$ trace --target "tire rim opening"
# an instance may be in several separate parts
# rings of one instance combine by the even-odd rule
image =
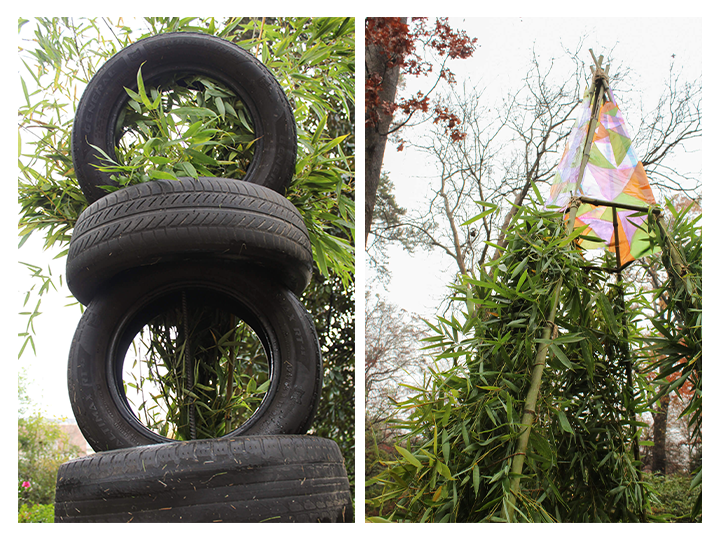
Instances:
[[[170,79],[166,77],[147,82],[137,92],[126,89],[129,99],[121,110],[115,125],[115,152],[118,160],[104,168],[122,186],[153,179],[186,176],[193,177],[202,176],[241,179],[245,176],[252,162],[255,148],[255,130],[250,111],[235,93],[222,83],[202,75],[174,74]]]
[[[264,345],[251,326],[241,317],[214,303],[205,302],[201,296],[183,293],[172,294],[172,302],[163,299],[163,308],[149,319],[135,335],[125,354],[122,369],[122,388],[126,406],[142,426],[161,437],[176,440],[218,438],[240,430],[259,411],[271,387],[272,371]]]

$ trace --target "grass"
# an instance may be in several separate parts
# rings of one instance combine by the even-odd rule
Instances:
[[[691,490],[690,485],[692,481],[692,476],[686,475],[664,475],[656,473],[654,474],[644,474],[643,478],[648,481],[654,497],[651,502],[652,513],[657,518],[667,522],[702,522],[701,513],[694,521],[690,516],[696,500],[700,493],[701,487],[697,487]]]

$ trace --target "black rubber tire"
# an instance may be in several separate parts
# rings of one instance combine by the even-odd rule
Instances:
[[[352,522],[353,512],[348,480],[342,456],[336,442],[312,436],[253,436],[234,439],[181,442],[99,453],[71,461],[60,466],[57,479],[55,502],[55,522]]]
[[[310,428],[319,403],[322,381],[322,358],[312,318],[290,290],[251,269],[242,269],[234,264],[191,262],[182,265],[159,265],[132,270],[120,276],[111,287],[96,296],[81,317],[71,345],[68,367],[69,397],[78,426],[95,452],[174,441],[152,431],[140,422],[129,406],[123,387],[123,364],[126,353],[138,331],[154,317],[180,298],[182,292],[206,306],[218,306],[237,315],[250,326],[263,344],[270,372],[270,385],[259,407],[245,423],[223,437],[260,434],[303,434]]]
[[[129,100],[125,87],[137,91],[137,72],[141,65],[146,88],[156,85],[171,74],[184,73],[203,75],[222,83],[244,102],[252,118],[256,139],[254,157],[243,180],[266,186],[283,195],[294,174],[297,151],[297,142],[293,111],[280,85],[264,65],[244,49],[222,38],[201,33],[177,32],[157,35],[136,42],[118,52],[99,69],[87,86],[77,107],[72,134],[72,159],[79,184],[88,201],[93,202],[107,194],[101,186],[117,186],[109,174],[98,170],[97,166],[101,164],[93,145],[101,149],[111,158],[116,159],[115,148],[119,137],[116,131],[121,112]]]
[[[66,263],[66,278],[69,289],[78,300],[85,305],[120,272],[137,267],[184,260],[227,260],[251,263],[262,268],[299,295],[309,283],[312,273],[312,251],[307,230],[297,209],[285,198],[265,187],[226,179],[202,178],[197,179],[159,180],[136,185],[112,193],[87,207],[80,216],[74,228]]]

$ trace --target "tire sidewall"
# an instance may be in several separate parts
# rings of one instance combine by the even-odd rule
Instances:
[[[272,382],[265,399],[256,413],[239,429],[229,433],[225,437],[256,434],[293,434],[307,431],[316,412],[320,393],[322,364],[317,336],[311,319],[301,304],[290,291],[248,269],[237,269],[229,265],[188,264],[176,267],[161,265],[128,273],[108,290],[98,295],[83,314],[71,346],[68,368],[68,385],[71,402],[78,425],[95,451],[115,449],[173,441],[152,432],[140,423],[119,394],[117,379],[118,356],[123,357],[127,342],[136,333],[133,327],[143,323],[134,319],[161,297],[185,287],[202,288],[226,296],[244,307],[255,321],[249,322],[264,344],[273,373]]]
[[[297,144],[293,114],[282,88],[265,66],[242,48],[222,38],[202,33],[177,32],[157,35],[137,41],[114,55],[99,69],[86,88],[78,105],[72,133],[72,148],[73,162],[79,182],[88,200],[92,202],[107,194],[100,186],[117,185],[108,174],[98,170],[97,152],[91,145],[101,147],[111,158],[115,159],[115,126],[122,110],[129,100],[125,87],[137,91],[137,71],[142,68],[143,80],[147,87],[167,75],[178,73],[203,75],[218,81],[233,91],[245,104],[253,121],[256,139],[253,159],[243,180],[267,186],[283,194],[294,172]]]

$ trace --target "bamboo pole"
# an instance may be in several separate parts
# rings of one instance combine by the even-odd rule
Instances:
[[[523,428],[518,438],[515,452],[512,459],[511,470],[509,506],[504,507],[506,522],[513,522],[517,497],[520,491],[520,483],[528,444],[531,431],[536,415],[536,405],[549,347],[549,341],[556,326],[554,322],[564,278],[560,277],[553,291],[553,299],[546,320],[546,325],[542,334],[543,341],[538,349],[532,369],[530,386],[526,399],[521,424]],[[587,165],[600,109],[599,103],[604,92],[604,85],[599,75],[604,75],[600,67],[603,57],[596,61],[596,70],[594,78],[594,92],[591,118],[587,134],[575,189],[573,193],[577,193],[581,185],[584,172]],[[573,231],[580,200],[574,196],[570,204],[570,208],[566,226],[566,235],[570,235]]]
[[[639,205],[635,205],[610,201],[601,200],[584,196],[580,196],[579,198],[581,202],[598,206],[605,206],[613,208],[619,208],[629,210],[634,210],[642,212],[647,212],[651,208],[652,212],[657,215],[661,214],[660,209],[655,207],[644,207]]]
[[[564,278],[560,277],[553,291],[553,300],[546,321],[546,325],[543,331],[542,342],[537,352],[535,362],[532,367],[531,382],[524,408],[521,424],[524,428],[519,436],[511,467],[510,495],[509,506],[505,508],[506,520],[512,523],[514,516],[516,499],[520,489],[520,482],[530,434],[536,415],[536,405],[549,347],[548,343],[556,326],[554,322]],[[566,231],[568,235],[572,233],[578,206],[574,205],[570,210]]]

